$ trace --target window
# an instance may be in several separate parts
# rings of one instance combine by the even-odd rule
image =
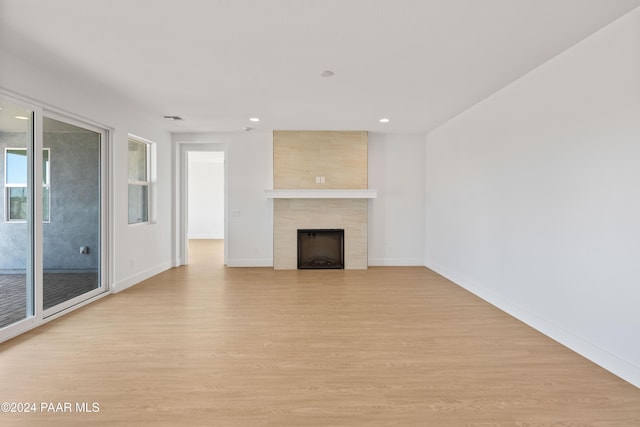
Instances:
[[[150,190],[150,154],[151,144],[136,139],[130,138],[128,144],[128,223],[132,224],[149,222]]]
[[[27,148],[7,148],[5,151],[5,178],[6,204],[7,208],[5,217],[8,222],[22,222],[26,221],[28,217],[27,204],[28,197],[27,178],[28,169],[27,160]],[[43,149],[43,221],[50,222],[50,149]]]

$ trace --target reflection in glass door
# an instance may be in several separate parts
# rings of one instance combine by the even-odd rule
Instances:
[[[101,179],[102,133],[45,116],[43,120],[43,213],[43,306],[46,316],[82,301],[102,291],[101,280],[101,208],[102,204]]]
[[[0,184],[2,191],[0,227],[0,329],[8,327],[34,315],[33,245],[33,229],[32,182],[30,178],[32,172],[34,137],[33,127],[35,111],[15,105],[0,98]]]

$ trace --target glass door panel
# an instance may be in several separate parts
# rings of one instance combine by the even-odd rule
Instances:
[[[34,136],[33,128],[34,118],[34,111],[11,103],[0,97],[0,184],[2,191],[0,227],[0,329],[6,328],[34,315],[34,283],[32,271],[33,257],[33,223],[32,182],[30,178],[32,173]]]
[[[101,292],[101,199],[101,157],[102,133],[50,118],[43,118],[43,218],[43,307],[46,315],[59,311]]]

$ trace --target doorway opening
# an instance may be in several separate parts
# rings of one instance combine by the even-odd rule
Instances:
[[[223,248],[225,235],[225,186],[224,151],[188,151],[187,156],[187,234],[189,259],[208,257],[212,260],[220,260],[218,254],[219,248]],[[208,253],[215,247],[217,253]],[[211,244],[201,244],[211,240]]]
[[[200,220],[188,217],[193,216],[199,217],[199,206],[208,202],[198,199],[215,198],[221,205],[223,223],[221,236],[219,229],[219,222],[216,221],[217,232],[220,239],[210,239],[224,241],[228,235],[228,217],[226,210],[229,205],[228,184],[228,170],[225,165],[228,158],[227,144],[223,143],[216,143],[200,141],[193,141],[187,142],[175,141],[175,186],[174,213],[175,217],[174,228],[174,256],[173,263],[175,267],[190,264],[189,241],[208,240],[201,237],[207,237],[198,226]],[[201,171],[201,162],[218,172],[217,178],[207,178],[206,174]],[[219,184],[212,196],[210,179],[222,181],[222,197]],[[223,265],[226,265],[229,251],[228,244],[223,244]],[[197,193],[190,198],[195,198],[196,202],[195,206],[189,207],[190,189]],[[195,172],[195,176],[189,177],[190,169]],[[196,226],[190,227],[189,223],[195,221]],[[222,173],[222,179],[218,176]],[[200,195],[204,191],[204,196]]]

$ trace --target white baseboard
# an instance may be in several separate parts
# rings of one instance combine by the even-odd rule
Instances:
[[[173,266],[173,261],[168,261],[151,268],[141,272],[135,274],[124,279],[114,283],[111,288],[111,293],[117,293],[122,291],[151,277],[152,277],[169,269]]]
[[[402,258],[368,258],[368,266],[400,266],[398,267],[407,266],[407,267],[414,266],[424,266],[424,262],[422,259]]]
[[[227,261],[227,266],[230,267],[273,267],[273,258],[264,258],[262,259],[231,259]]]
[[[640,367],[632,362],[624,359],[592,343],[525,308],[497,294],[483,286],[477,284],[433,262],[426,261],[425,266],[456,284],[547,336],[637,387],[640,388]]]

